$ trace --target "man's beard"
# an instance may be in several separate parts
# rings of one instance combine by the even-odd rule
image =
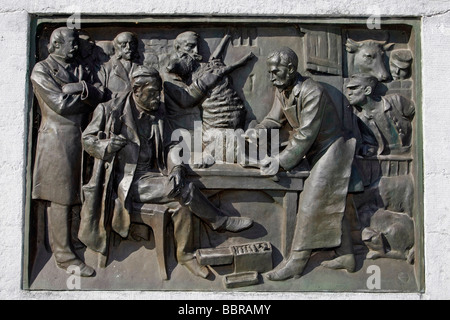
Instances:
[[[154,100],[143,102],[142,102],[138,100],[136,101],[135,99],[135,103],[139,106],[139,108],[148,113],[152,113],[157,112],[161,103],[159,100]]]
[[[122,59],[130,61],[132,60],[132,54],[130,53],[121,53],[119,56],[120,59]]]
[[[188,77],[196,70],[199,65],[198,61],[202,58],[198,55],[193,56],[190,54],[185,53],[180,56],[176,57],[172,57],[168,69],[169,72],[174,73],[184,78]]]
[[[130,61],[131,61],[135,60],[136,56],[136,53],[131,51],[127,52],[121,51],[121,50],[116,48],[116,58],[119,59]]]

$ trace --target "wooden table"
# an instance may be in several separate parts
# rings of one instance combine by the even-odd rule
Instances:
[[[281,252],[285,255],[290,251],[290,247],[294,232],[298,206],[299,194],[303,189],[304,181],[309,175],[309,171],[301,168],[299,170],[291,172],[280,172],[275,176],[263,176],[258,168],[245,168],[238,164],[215,164],[208,168],[189,168],[188,179],[193,182],[201,189],[228,190],[235,190],[284,191],[283,206],[285,213],[282,223],[281,238]]]

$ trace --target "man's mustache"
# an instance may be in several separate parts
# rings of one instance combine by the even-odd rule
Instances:
[[[200,54],[188,52],[182,52],[180,56],[181,59],[186,58],[187,55],[189,57],[196,61],[201,61],[203,58]]]

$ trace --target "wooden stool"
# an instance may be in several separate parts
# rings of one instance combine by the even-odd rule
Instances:
[[[167,231],[165,230],[170,219],[167,206],[157,204],[139,203],[133,203],[133,210],[130,214],[131,222],[144,224],[152,228],[155,240],[155,246],[160,273],[162,280],[167,280],[168,278],[166,266],[166,249],[167,245],[166,236]]]

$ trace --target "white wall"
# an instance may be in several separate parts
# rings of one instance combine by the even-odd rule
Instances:
[[[0,142],[0,299],[116,299],[125,295],[129,299],[241,299],[323,299],[450,299],[450,273],[446,270],[450,257],[450,105],[448,101],[450,65],[450,2],[439,0],[430,1],[374,0],[368,5],[352,0],[339,1],[331,0],[304,1],[300,0],[245,0],[209,1],[189,0],[185,1],[121,0],[78,1],[76,6],[71,5],[72,1],[41,0],[29,1],[22,0],[10,1],[1,0],[0,9],[0,101]],[[175,14],[266,15],[332,16],[369,16],[379,13],[381,17],[398,16],[422,16],[422,54],[424,177],[425,277],[425,293],[384,293],[240,293],[162,292],[110,292],[106,291],[84,292],[48,292],[44,291],[34,292],[21,290],[21,274],[24,226],[27,119],[27,80],[29,76],[28,64],[29,14],[71,14],[77,11],[94,14]]]

